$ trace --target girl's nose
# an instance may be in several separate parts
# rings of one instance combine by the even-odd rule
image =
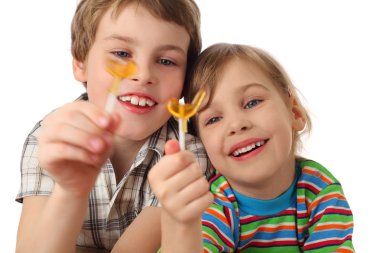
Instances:
[[[252,127],[252,124],[250,120],[246,117],[247,115],[240,114],[236,113],[238,114],[232,114],[235,116],[231,116],[229,120],[228,131],[228,135],[231,136],[236,134],[240,134],[249,129]]]

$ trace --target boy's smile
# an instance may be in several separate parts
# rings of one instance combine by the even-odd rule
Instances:
[[[245,195],[260,198],[276,197],[289,186],[294,177],[294,153],[292,148],[293,140],[293,132],[298,129],[294,128],[293,108],[278,90],[272,81],[257,65],[247,61],[238,59],[231,59],[224,66],[219,75],[213,96],[208,107],[201,111],[198,116],[197,121],[199,132],[208,154],[214,167],[222,173],[236,191]],[[265,192],[265,197],[259,193]],[[206,100],[211,99],[207,96]]]
[[[186,73],[187,53],[190,40],[190,36],[184,28],[174,23],[165,21],[155,17],[141,5],[130,3],[117,15],[109,9],[100,21],[94,42],[88,54],[88,58],[84,64],[77,63],[77,71],[73,70],[77,79],[87,83],[87,89],[89,100],[101,107],[105,106],[108,90],[112,82],[112,76],[105,71],[105,63],[104,59],[108,57],[134,61],[137,66],[137,73],[121,82],[114,111],[120,115],[122,121],[116,134],[122,139],[132,141],[144,141],[171,117],[166,108],[166,103],[171,97],[180,98]]]

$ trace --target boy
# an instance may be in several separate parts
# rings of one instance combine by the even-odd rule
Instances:
[[[147,173],[163,154],[165,141],[178,137],[178,132],[166,109],[166,101],[173,97],[180,98],[187,71],[191,66],[201,48],[198,8],[192,0],[163,1],[141,0],[84,0],[79,3],[72,24],[72,41],[73,71],[76,79],[85,85],[87,93],[74,102],[63,106],[46,116],[31,132],[25,144],[22,161],[22,181],[17,200],[23,204],[17,239],[16,252],[75,252],[76,245],[80,246],[111,250],[127,227],[122,244],[117,245],[117,250],[131,249],[143,241],[138,232],[147,226],[152,233],[159,231],[159,218],[158,203],[147,181]],[[104,110],[109,87],[113,78],[105,69],[105,58],[131,60],[137,64],[138,72],[121,82],[116,104],[111,115]],[[187,139],[188,147],[196,156],[201,167],[206,170],[207,160],[202,146],[197,139],[189,135]],[[159,238],[151,239],[150,252],[159,247]]]

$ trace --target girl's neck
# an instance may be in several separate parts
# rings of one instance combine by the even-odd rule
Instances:
[[[295,159],[293,156],[286,165],[277,172],[271,177],[259,183],[255,184],[250,184],[246,186],[241,185],[237,186],[231,185],[233,189],[243,195],[257,199],[264,200],[268,200],[275,199],[287,190],[291,185],[296,177]]]

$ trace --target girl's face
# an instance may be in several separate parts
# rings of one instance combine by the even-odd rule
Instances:
[[[267,75],[256,65],[239,59],[233,59],[226,64],[218,81],[215,92],[209,107],[199,113],[197,122],[200,135],[213,165],[218,170],[226,177],[233,188],[237,191],[248,196],[264,199],[274,198],[289,186],[294,177],[294,153],[292,146],[293,132],[303,130],[304,122],[297,104],[291,98],[288,106],[284,101],[289,99],[281,95]]]
[[[184,28],[171,22],[167,22],[153,16],[143,6],[133,3],[127,5],[116,18],[111,17],[111,10],[107,11],[100,21],[97,31],[95,40],[89,52],[86,63],[74,62],[74,73],[77,79],[82,82],[87,82],[87,90],[90,102],[97,104],[100,108],[105,108],[107,98],[113,78],[105,69],[106,65],[105,58],[129,60],[133,60],[137,66],[137,72],[120,83],[117,101],[113,109],[113,113],[118,113],[121,117],[121,124],[117,132],[118,138],[124,142],[143,141],[164,124],[171,117],[166,108],[167,101],[172,97],[180,98],[184,82],[186,68],[188,47],[190,42],[190,36]]]

